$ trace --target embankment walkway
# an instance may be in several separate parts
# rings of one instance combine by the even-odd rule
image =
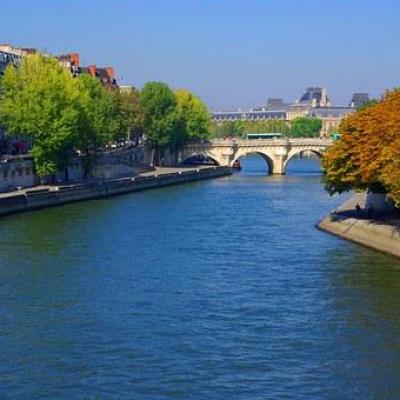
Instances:
[[[87,183],[82,183],[63,185],[44,185],[0,194],[0,216],[42,208],[80,201],[101,198],[143,190],[219,177],[230,175],[232,172],[231,168],[226,167],[202,166],[194,168],[159,168],[154,171],[145,173],[130,177]]]
[[[379,251],[400,257],[400,213],[394,211],[384,212],[376,212],[372,215],[368,215],[366,210],[356,212],[356,205],[358,204],[365,207],[366,201],[366,194],[356,194],[356,195],[321,220],[317,226],[320,229],[340,237]]]

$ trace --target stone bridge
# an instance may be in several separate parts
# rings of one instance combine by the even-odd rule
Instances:
[[[321,157],[323,152],[333,143],[331,139],[308,138],[300,139],[260,139],[256,140],[243,139],[239,139],[213,140],[205,143],[197,144],[189,144],[179,155],[178,161],[182,163],[189,158],[198,155],[202,155],[214,160],[216,164],[223,166],[232,166],[233,162],[241,157],[251,153],[256,153],[262,156],[266,161],[268,165],[270,174],[285,174],[287,164],[291,158],[304,152],[311,152]]]

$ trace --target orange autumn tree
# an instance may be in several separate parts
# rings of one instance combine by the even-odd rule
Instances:
[[[379,103],[364,108],[343,120],[339,129],[342,136],[324,155],[323,164],[326,170],[326,188],[331,194],[351,190],[367,190],[380,193],[387,193],[398,207],[400,204],[400,88],[386,93]]]

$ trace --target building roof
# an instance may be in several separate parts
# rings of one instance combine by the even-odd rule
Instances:
[[[349,106],[357,107],[357,108],[361,106],[365,103],[369,101],[369,94],[367,93],[354,93],[350,102]]]
[[[0,51],[0,74],[3,74],[8,64],[13,63],[13,64],[18,66],[19,65],[21,61],[21,57],[17,55],[10,53],[2,51]]]
[[[353,113],[357,110],[353,107],[316,107],[318,108],[313,108],[310,115],[313,117],[322,118],[340,118],[351,113]]]

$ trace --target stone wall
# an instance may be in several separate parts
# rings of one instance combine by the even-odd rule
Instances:
[[[150,175],[118,179],[96,183],[45,187],[46,188],[34,188],[23,191],[6,194],[0,196],[0,216],[20,212],[85,200],[107,197],[132,192],[171,185],[229,175],[232,173],[231,169],[226,167],[211,167],[209,168],[204,168],[185,170],[169,173],[158,174],[156,173]]]
[[[400,257],[400,216],[399,211],[395,209],[392,202],[388,201],[384,195],[370,193],[366,194],[358,193],[336,210],[325,217],[318,223],[317,227],[325,231],[345,239],[385,253]],[[368,210],[371,206],[374,210],[372,214],[368,215]],[[356,205],[361,206],[361,211],[356,212]]]
[[[19,187],[31,187],[37,184],[37,177],[34,173],[33,168],[33,164],[31,159],[27,157],[20,157],[16,156],[8,159],[0,160],[0,192],[3,192],[13,190]]]
[[[387,223],[387,224],[369,220],[362,220],[354,218],[345,218],[333,215],[329,215],[321,220],[318,225],[319,228],[330,233],[340,237],[376,250],[400,257],[400,227]]]
[[[93,170],[91,178],[99,180],[113,179],[128,176],[133,176],[153,169],[145,164],[143,152],[141,148],[119,148],[99,155],[96,165]],[[10,157],[6,159],[0,160],[0,192],[5,192],[14,190],[20,187],[25,188],[33,187],[39,183],[39,178],[34,172],[32,159],[28,156],[20,156]],[[68,168],[68,180],[71,182],[79,182],[83,180],[84,176],[84,172],[82,159],[78,157],[73,160]],[[58,182],[65,182],[65,171],[61,171],[56,174],[55,179]],[[48,183],[53,180],[53,177],[49,177],[43,181]]]
[[[142,148],[137,147],[135,148],[123,148],[103,153],[98,159],[92,173],[94,178],[99,179],[113,179],[126,176],[131,176],[152,170],[152,168],[148,166],[150,165],[145,163],[145,157]]]

